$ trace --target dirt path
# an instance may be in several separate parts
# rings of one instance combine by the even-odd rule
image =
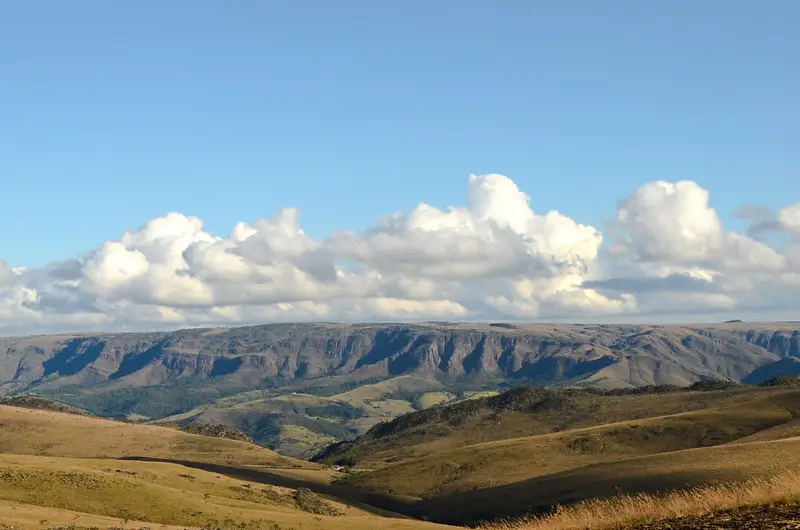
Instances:
[[[775,506],[762,506],[716,513],[703,516],[684,517],[676,519],[660,521],[656,523],[643,524],[630,527],[631,530],[755,530],[800,529],[800,505],[779,505]]]

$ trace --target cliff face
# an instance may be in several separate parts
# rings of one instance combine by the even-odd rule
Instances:
[[[47,336],[0,339],[0,389],[7,390],[35,385],[53,388],[69,384],[90,385],[108,381],[127,386],[151,385],[191,375],[226,376],[244,381],[277,376],[289,379],[308,379],[326,376],[387,377],[412,373],[447,377],[480,376],[532,380],[543,384],[569,382],[606,386],[621,386],[655,384],[687,384],[704,378],[724,378],[741,381],[760,372],[772,375],[783,366],[796,366],[785,359],[800,358],[800,324],[757,324],[736,323],[704,326],[551,325],[424,324],[400,325],[281,324],[237,328],[184,330],[167,333],[106,334],[91,336]]]

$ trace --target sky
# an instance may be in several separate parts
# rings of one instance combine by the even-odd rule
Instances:
[[[796,0],[610,1],[411,0],[404,2],[298,0],[129,2],[35,0],[3,4],[0,30],[0,334],[92,329],[142,329],[297,320],[437,320],[702,321],[723,318],[800,319],[800,31],[800,4]]]

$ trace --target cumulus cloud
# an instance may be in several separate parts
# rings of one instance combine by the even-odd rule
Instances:
[[[724,230],[716,212],[709,204],[709,193],[694,182],[684,181],[673,183],[657,181],[644,185],[619,203],[616,219],[620,237],[611,250],[636,261],[658,267],[671,273],[680,271],[691,275],[690,268],[697,274],[709,276],[736,271],[782,271],[786,266],[786,259],[779,251],[748,236]]]
[[[780,210],[777,215],[779,224],[782,229],[796,237],[800,237],[800,200],[792,205],[786,207]]]
[[[579,223],[555,210],[537,214],[530,199],[509,177],[493,174],[469,177],[466,205],[442,209],[426,204],[378,219],[372,228],[362,232],[342,230],[317,240],[303,232],[298,211],[288,207],[263,220],[236,223],[228,235],[207,233],[200,218],[170,212],[75,259],[29,270],[0,261],[0,332],[8,334],[75,329],[135,329],[308,320],[556,320],[658,319],[662,315],[733,313],[790,307],[800,290],[800,252],[795,245],[771,246],[746,235],[726,230],[709,201],[709,193],[695,182],[649,182],[620,201],[606,240],[598,228]],[[738,215],[753,220],[769,218],[781,231],[800,237],[800,202],[769,216],[761,208],[744,207]]]
[[[682,181],[674,183],[656,181],[643,186],[619,203],[616,216],[616,222],[622,236],[616,251],[645,262],[704,262],[720,247],[722,232],[721,224],[716,212],[708,204],[708,192],[692,181]]]

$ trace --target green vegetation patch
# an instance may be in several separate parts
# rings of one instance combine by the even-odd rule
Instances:
[[[205,404],[249,390],[276,388],[285,383],[284,379],[274,378],[263,379],[259,384],[249,386],[229,385],[200,376],[173,380],[165,384],[131,388],[105,388],[101,385],[89,391],[79,386],[65,386],[53,394],[69,404],[102,416],[112,418],[123,418],[134,414],[156,419],[183,413]]]
[[[770,379],[760,384],[760,386],[765,387],[795,387],[800,388],[800,376],[778,376]]]
[[[235,440],[249,442],[253,442],[245,433],[231,426],[219,424],[208,424],[191,421],[186,423],[180,424],[180,429],[185,432],[198,435]]]

